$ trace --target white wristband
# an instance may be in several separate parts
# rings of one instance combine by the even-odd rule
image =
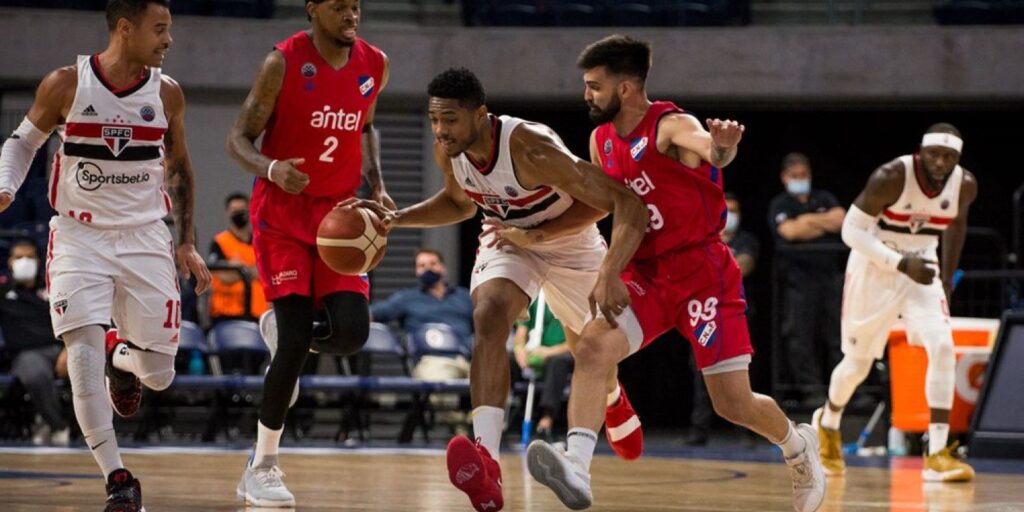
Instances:
[[[273,183],[274,183],[272,176],[273,167],[279,160],[276,159],[271,161],[267,168],[267,179]]]

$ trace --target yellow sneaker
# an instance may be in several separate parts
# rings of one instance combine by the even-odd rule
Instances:
[[[812,420],[812,424],[817,431],[820,448],[819,453],[824,472],[828,476],[842,476],[845,472],[845,462],[843,458],[841,438],[840,431],[827,428],[821,425],[821,418],[823,414],[823,408],[819,408],[813,413]]]
[[[973,468],[955,456],[954,451],[958,443],[953,444],[936,453],[926,456],[924,466],[922,473],[923,480],[927,482],[964,482],[972,480],[975,474]]]

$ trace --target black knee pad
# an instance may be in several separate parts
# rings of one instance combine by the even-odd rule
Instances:
[[[314,337],[312,348],[319,352],[334,355],[346,356],[354,354],[360,350],[367,340],[369,333],[369,315],[368,302],[362,294],[350,292],[340,292],[324,297],[326,332],[318,332],[319,336]]]

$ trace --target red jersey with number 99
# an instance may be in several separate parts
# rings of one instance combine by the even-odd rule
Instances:
[[[656,146],[658,123],[666,115],[686,112],[670,102],[653,102],[641,122],[625,137],[618,136],[612,123],[607,123],[597,127],[595,140],[604,172],[614,179],[621,181],[632,190],[646,203],[650,217],[645,236],[633,259],[648,259],[680,249],[697,246],[719,240],[727,213],[720,170],[706,162],[695,168],[688,167],[676,159],[659,152]]]
[[[362,165],[361,133],[368,114],[380,90],[385,66],[383,52],[358,37],[351,49],[348,61],[341,69],[335,69],[326,62],[316,49],[310,34],[303,30],[275,46],[283,55],[286,63],[284,79],[273,113],[268,122],[261,148],[262,154],[272,159],[304,158],[305,162],[297,168],[310,176],[310,183],[301,193],[311,196],[342,199],[354,195],[360,184]]]

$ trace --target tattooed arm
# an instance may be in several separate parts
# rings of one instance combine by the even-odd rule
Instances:
[[[168,190],[172,201],[173,215],[178,234],[178,246],[176,250],[176,256],[179,269],[187,280],[194,274],[197,280],[196,293],[203,293],[209,286],[211,275],[203,259],[195,249],[194,198],[194,176],[186,141],[184,121],[185,100],[182,90],[177,82],[164,75],[161,90],[161,97],[168,123],[168,129],[164,137],[164,142]]]
[[[274,163],[272,178],[269,167],[272,160],[261,153],[255,146],[256,139],[263,133],[275,107],[277,98],[282,88],[286,66],[283,55],[277,50],[273,50],[266,57],[258,73],[251,90],[243,105],[235,124],[229,132],[226,146],[227,154],[245,170],[259,177],[269,179],[288,193],[296,194],[302,191],[309,183],[309,177],[296,168],[305,161],[301,158],[283,159]]]
[[[381,170],[379,132],[373,125],[377,103],[377,99],[375,99],[369,110],[364,126],[361,138],[362,160],[362,170],[371,190],[370,199],[379,203],[392,210],[397,209],[395,204],[386,191]],[[390,67],[388,57],[384,55],[384,67],[378,97],[388,83]]]

